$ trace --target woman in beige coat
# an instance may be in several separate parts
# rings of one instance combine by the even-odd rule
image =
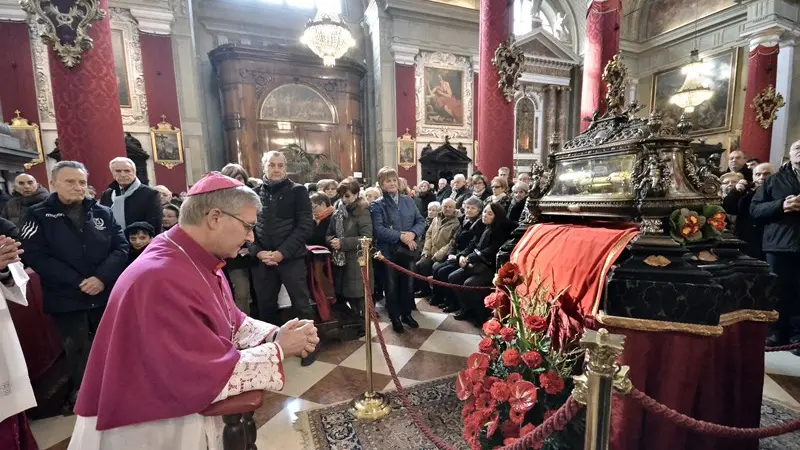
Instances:
[[[434,263],[444,261],[450,248],[451,241],[459,225],[458,219],[456,215],[456,202],[452,199],[446,199],[442,202],[441,213],[434,219],[426,232],[424,245],[420,260],[416,264],[416,272],[424,276],[431,276]],[[430,286],[424,283],[420,291],[420,296],[430,296]]]

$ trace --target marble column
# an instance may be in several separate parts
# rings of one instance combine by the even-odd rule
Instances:
[[[562,143],[570,138],[569,128],[570,106],[570,96],[571,88],[568,86],[560,86],[558,89],[559,96],[558,127],[558,132]]]
[[[587,15],[586,38],[586,46],[584,58],[580,119],[581,123],[580,130],[584,131],[590,124],[582,119],[586,117],[592,117],[594,111],[599,110],[601,114],[605,112],[605,102],[606,86],[602,79],[602,74],[606,65],[619,51],[621,13],[622,9],[621,0],[593,0],[588,9]]]
[[[514,142],[514,119],[513,104],[506,101],[498,86],[499,76],[491,61],[498,46],[511,36],[511,3],[505,0],[480,0],[479,46],[480,74],[479,80],[478,127],[480,161],[478,169],[489,178],[493,177],[501,166],[513,168]]]
[[[112,50],[109,18],[107,14],[102,19],[91,21],[88,35],[93,39],[93,48],[83,51],[78,62],[69,68],[62,55],[49,48],[49,64],[54,106],[62,159],[80,161],[85,165],[89,173],[89,183],[101,192],[112,180],[108,164],[113,157],[126,156],[119,97]],[[67,42],[76,35],[76,30],[60,26],[58,39]],[[75,5],[74,1],[66,0],[57,4],[60,12],[66,14]],[[108,0],[100,0],[99,8],[108,12]],[[53,7],[51,3],[42,4],[44,0],[29,0],[39,3],[42,8]]]
[[[780,110],[776,119],[772,126],[771,148],[769,161],[776,167],[780,166],[783,157],[787,155],[790,144],[789,135],[791,125],[797,118],[797,111],[793,107],[792,82],[794,78],[794,65],[796,46],[796,40],[792,38],[781,42],[777,60],[777,64],[781,69],[777,74],[775,82],[776,91],[784,97],[786,106]]]
[[[762,161],[769,161],[772,135],[772,125],[765,129],[758,122],[755,108],[752,107],[754,98],[763,92],[771,86],[775,86],[777,73],[780,35],[776,32],[771,32],[752,37],[750,41],[750,51],[748,57],[748,71],[745,95],[745,106],[742,126],[741,149],[751,158],[757,158]]]

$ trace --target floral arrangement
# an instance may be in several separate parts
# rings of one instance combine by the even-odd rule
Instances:
[[[464,438],[472,449],[490,449],[514,443],[556,412],[567,400],[574,386],[571,377],[581,351],[573,340],[556,347],[548,332],[559,317],[559,300],[565,291],[553,295],[539,277],[523,277],[514,263],[506,263],[499,270],[494,279],[496,291],[485,299],[485,306],[493,310],[493,317],[483,325],[482,330],[485,336],[478,345],[478,351],[469,356],[466,369],[458,374],[456,388],[458,398],[466,402],[462,412]],[[534,448],[553,450],[582,448],[583,419],[576,418],[561,432],[554,434]]]
[[[723,208],[718,205],[706,205],[702,209],[700,213],[684,208],[674,211],[670,216],[670,236],[677,242],[682,244],[689,243],[694,243],[718,238],[727,225],[727,216]]]

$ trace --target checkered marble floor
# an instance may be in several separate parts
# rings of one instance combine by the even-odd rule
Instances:
[[[299,411],[349,400],[364,392],[366,387],[365,354],[365,338],[354,341],[325,343],[319,350],[316,363],[308,367],[301,367],[299,358],[293,358],[285,362],[284,369],[287,382],[282,392],[265,392],[263,406],[253,415],[259,430],[257,445],[261,449],[302,450],[302,440],[292,426]],[[480,330],[466,322],[456,321],[451,315],[442,313],[440,309],[431,306],[423,299],[417,299],[417,309],[413,314],[421,327],[415,330],[407,329],[401,334],[394,333],[388,321],[388,314],[380,303],[377,309],[380,315],[381,327],[393,365],[403,386],[410,386],[416,383],[454,374],[463,369],[468,356],[474,352],[480,339]],[[51,418],[32,422],[31,426],[41,450],[65,450],[75,422],[75,416]],[[373,356],[373,383],[376,390],[393,390],[394,386],[374,330],[371,341]]]
[[[293,358],[285,363],[286,387],[279,393],[265,392],[263,406],[255,413],[255,420],[259,431],[257,444],[260,449],[303,450],[302,439],[293,427],[298,412],[349,400],[364,392],[366,384],[365,359],[365,338],[356,341],[328,343],[320,348],[316,362],[308,367],[301,367],[299,359]],[[406,329],[405,333],[396,335],[391,328],[385,308],[377,307],[382,321],[381,326],[391,359],[403,386],[409,386],[419,382],[457,373],[465,366],[467,356],[475,350],[480,337],[480,331],[471,324],[454,320],[452,315],[445,314],[422,299],[417,299],[418,310],[412,313],[421,326],[415,330]],[[800,411],[800,358],[788,352],[766,354],[766,374],[763,396]],[[42,450],[66,450],[75,420],[75,416],[34,421],[30,426]],[[378,342],[373,330],[372,343],[374,370],[374,385],[377,390],[394,390],[393,385]]]

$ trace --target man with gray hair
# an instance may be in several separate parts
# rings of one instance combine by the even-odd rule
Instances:
[[[179,224],[153,240],[146,251],[126,269],[111,294],[106,317],[98,330],[75,411],[78,416],[70,444],[70,448],[147,449],[180,449],[221,448],[222,420],[218,416],[210,419],[201,414],[211,404],[247,391],[280,390],[284,385],[283,361],[290,356],[303,356],[315,350],[318,339],[313,322],[293,319],[281,328],[248,317],[236,307],[229,285],[221,269],[225,259],[235,257],[243,244],[254,241],[253,231],[261,204],[257,194],[237,180],[213,171],[193,186],[182,206]]]
[[[263,206],[255,227],[255,239],[250,248],[250,254],[258,259],[258,265],[253,268],[252,275],[257,307],[261,319],[273,323],[279,323],[279,311],[278,296],[282,284],[286,289],[292,304],[301,318],[314,321],[315,313],[311,306],[307,277],[306,254],[306,243],[312,235],[315,223],[312,214],[312,208],[307,189],[303,185],[295,183],[287,177],[287,160],[281,152],[271,151],[263,156],[264,184],[257,189]],[[310,365],[314,360],[314,354],[302,361],[303,365]]]
[[[80,386],[95,331],[101,319],[113,285],[127,264],[129,246],[122,229],[109,209],[86,197],[88,171],[80,162],[61,161],[52,169],[51,178],[54,191],[45,201],[29,208],[20,231],[20,238],[24,252],[23,261],[39,275],[43,292],[44,312],[51,315],[60,333],[72,382],[73,396]]]
[[[149,223],[157,234],[161,232],[162,226],[162,210],[160,196],[158,191],[140,182],[136,175],[136,165],[131,159],[124,157],[118,157],[110,160],[109,167],[115,181],[110,184],[108,189],[101,196],[100,203],[112,209],[115,219],[123,229],[129,224],[142,221]]]
[[[463,203],[465,199],[470,197],[471,193],[469,189],[466,186],[466,177],[462,174],[456,174],[451,182],[452,190],[450,198],[456,201],[456,209],[461,209]]]

